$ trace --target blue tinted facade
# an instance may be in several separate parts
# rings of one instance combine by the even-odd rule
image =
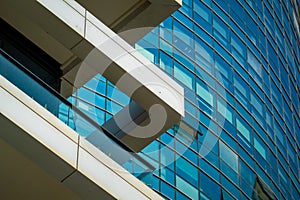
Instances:
[[[136,44],[136,48],[150,60],[180,83],[185,89],[185,103],[186,115],[183,121],[195,130],[193,135],[189,134],[179,125],[171,129],[143,150],[141,155],[155,167],[151,187],[167,199],[300,199],[300,172],[299,151],[300,145],[299,88],[300,52],[299,27],[296,22],[299,15],[299,2],[291,0],[267,0],[263,1],[245,0],[183,0],[183,6]],[[87,114],[102,124],[123,107],[129,103],[130,99],[120,92],[112,97],[113,86],[99,74],[78,91],[76,100],[90,108],[85,110]]]

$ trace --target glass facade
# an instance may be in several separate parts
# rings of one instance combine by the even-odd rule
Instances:
[[[186,111],[184,121],[194,134],[190,134],[183,126],[173,127],[144,149],[140,154],[155,167],[151,187],[167,199],[296,199],[300,199],[300,165],[299,156],[300,144],[299,87],[300,53],[299,26],[297,20],[299,16],[299,1],[291,0],[183,0],[183,6],[138,42],[135,46],[141,53],[181,84],[185,90],[185,107]],[[130,98],[120,92],[101,75],[97,75],[78,91],[74,96],[77,106],[101,125],[130,102]]]

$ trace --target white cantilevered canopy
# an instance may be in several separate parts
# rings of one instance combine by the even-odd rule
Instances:
[[[113,121],[104,126],[110,131],[112,128],[117,135],[122,135],[121,140],[136,151],[140,150],[181,119],[184,115],[184,92],[182,87],[171,78],[143,56],[136,50],[98,19],[88,12],[83,15],[78,12],[74,12],[71,18],[68,12],[60,10],[64,6],[69,9],[74,10],[74,8],[69,6],[63,0],[54,0],[50,2],[45,0],[37,0],[56,16],[68,25],[82,37],[82,46],[90,48],[90,51],[82,62],[74,70],[73,76],[69,78],[75,87],[79,87],[98,73],[102,74],[122,91],[132,98],[138,105],[148,113],[147,117],[138,123],[135,122],[130,109],[124,109],[114,117]],[[74,17],[79,20],[77,22],[73,21]],[[117,125],[119,130],[114,130]]]

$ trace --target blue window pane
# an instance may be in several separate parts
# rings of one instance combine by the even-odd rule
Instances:
[[[219,73],[216,72],[216,75],[221,82],[222,82],[224,78],[228,80],[230,81],[228,82],[232,82],[232,69],[228,63],[222,58],[220,56],[216,56],[216,58],[215,65],[216,69]]]
[[[183,24],[187,26],[187,27],[191,27],[191,28],[193,27],[193,23],[191,19],[181,12],[175,12],[174,14],[173,12],[174,19],[175,19],[179,21]],[[192,14],[191,12],[190,14]]]
[[[144,40],[152,44],[153,46],[158,47],[158,42],[159,40],[158,35],[155,34],[151,32],[148,33],[148,34],[144,36],[143,40]]]
[[[180,177],[176,175],[176,187],[180,190],[185,194],[189,196],[191,199],[195,200],[199,199],[198,194],[198,189],[197,189],[191,185],[183,179]]]
[[[200,166],[201,170],[202,170],[208,174],[217,181],[221,180],[220,179],[220,172],[219,172],[211,165],[205,160],[204,159],[200,159]]]
[[[207,30],[204,28],[197,25],[195,25],[194,28],[197,36],[198,36],[208,43],[209,44],[213,45],[211,44],[213,44],[213,40],[211,36],[211,30]]]
[[[240,166],[239,171],[241,176],[240,178],[245,180],[249,185],[253,186],[255,182],[255,178],[256,176],[253,171],[249,168],[247,164],[241,160],[240,160],[239,164]]]
[[[183,156],[196,165],[198,165],[197,159],[198,159],[196,154],[192,151],[190,149],[186,149],[183,154]]]
[[[259,61],[255,55],[250,51],[248,51],[247,56],[247,60],[251,68],[261,77],[262,77],[262,67]]]
[[[172,30],[172,24],[173,20],[172,17],[169,17],[163,21],[160,25],[165,28],[171,30]]]
[[[176,164],[176,168],[177,174],[181,176],[184,179],[191,184],[196,187],[198,187],[198,169],[190,163],[183,158],[178,156],[177,157]]]
[[[130,100],[130,98],[125,94],[118,89],[114,87],[110,87],[109,85],[108,90],[108,92],[112,95],[108,95],[112,98],[111,99],[123,105],[124,106],[128,105]]]
[[[268,159],[267,155],[268,157],[268,151],[267,147],[263,141],[255,134],[254,141],[255,155],[256,159],[261,166],[265,169],[268,170],[267,159]]]
[[[251,142],[251,132],[250,127],[239,115],[236,119],[236,123],[237,129],[239,132],[243,137],[243,138],[247,140],[246,142],[249,143]]]
[[[233,196],[238,197],[239,197],[239,191],[235,185],[229,181],[226,177],[222,176],[221,179],[221,180],[223,187],[225,187]]]
[[[160,63],[159,61],[160,65],[159,66],[166,72],[171,75],[173,75],[173,59],[169,56],[163,52],[161,50],[160,52]]]
[[[236,98],[247,108],[249,108],[249,87],[245,80],[240,77],[236,72],[234,78],[235,94]]]
[[[166,167],[162,167],[160,170],[160,176],[166,181],[172,184],[174,184],[174,178],[175,180],[174,172],[169,169]]]
[[[175,191],[175,189],[171,186],[163,181],[161,181],[161,192],[168,197],[172,199],[174,199]]]
[[[107,100],[106,109],[106,110],[114,115],[115,114],[119,112],[122,108],[123,107],[110,100]]]
[[[180,8],[179,10],[185,14],[190,17],[192,17],[192,7],[191,9],[192,3],[190,3],[193,1],[189,0],[184,0],[183,3],[183,4]],[[190,1],[190,2],[186,2],[186,1]]]
[[[240,157],[245,160],[245,162],[251,166],[255,165],[254,164],[254,161],[252,155],[251,157],[251,152],[247,151],[243,148],[240,146],[238,146],[238,150],[239,154]]]
[[[199,67],[197,64],[196,66],[196,73],[199,78],[200,76],[200,79],[205,80],[205,81],[209,86],[214,87],[215,85],[215,81],[212,76],[213,75],[208,74],[204,69],[205,68]]]
[[[233,200],[236,198],[232,197],[232,195],[228,193],[228,192],[223,189],[222,192],[222,196],[224,200]]]
[[[228,48],[229,44],[228,42],[230,41],[229,36],[230,38],[230,32],[228,27],[220,18],[215,15],[214,16],[213,21],[214,33],[214,37],[215,37],[217,41],[221,42],[222,45],[226,48]]]
[[[214,199],[220,199],[220,186],[216,183],[210,178],[208,176],[201,172],[200,177],[200,186],[201,196],[203,196],[203,198]]]
[[[181,200],[190,200],[190,198],[189,198],[185,195],[182,193],[178,191],[176,191],[176,199]]]
[[[214,53],[211,47],[205,43],[200,39],[197,37],[195,41],[195,42],[196,60],[199,65],[204,68],[209,72],[212,74],[213,74],[213,66],[212,68],[213,61],[213,57]]]
[[[246,24],[246,30],[248,35],[253,43],[257,45],[258,43],[257,37],[258,33],[258,27],[250,15],[246,12],[245,11],[245,15],[246,19],[245,19],[247,23]]]
[[[88,89],[82,87],[82,88],[79,89],[77,93],[77,96],[82,99],[83,99],[88,102],[92,104],[96,103],[95,102],[95,96],[96,96],[94,92]]]
[[[147,42],[144,40],[140,40],[135,46],[136,50],[144,56],[153,63],[156,64],[158,63],[158,51],[157,47],[154,46],[148,42]]]
[[[227,146],[222,142],[219,142],[220,146],[220,158],[226,163],[233,169],[236,171],[238,171],[238,158],[236,154]]]
[[[170,169],[174,170],[175,155],[174,151],[173,151],[164,145],[161,144],[161,150],[159,151],[160,153],[160,162],[164,165],[170,168]],[[158,153],[157,149],[154,151],[157,151]]]
[[[160,141],[161,141],[169,146],[169,147],[174,148],[174,140],[175,140],[173,136],[168,134],[170,131],[168,131],[168,132],[161,135],[160,137]]]
[[[221,133],[221,135],[220,135],[223,140],[234,149],[237,149],[237,145],[235,140],[232,138],[235,138],[236,133],[233,132],[235,131],[229,132],[227,133],[226,131],[222,130]]]
[[[237,35],[233,33],[231,36],[232,47],[233,47],[235,51],[233,52],[237,52],[242,59],[245,59],[246,55],[246,47],[245,45]]]
[[[218,112],[224,116],[226,120],[227,120],[231,123],[233,123],[233,110],[223,99],[219,98],[218,99],[217,103],[218,111]]]
[[[147,155],[151,155],[151,158],[157,161],[159,160],[159,150],[158,152],[159,146],[159,142],[155,140],[156,141],[154,141],[144,148],[144,149],[141,151]]]
[[[180,37],[180,40],[184,41],[188,46],[193,47],[194,45],[194,36],[190,30],[189,30],[184,26],[176,20],[174,20],[173,26],[173,30],[174,36],[175,36],[179,39]]]
[[[173,37],[172,30],[164,27],[161,27],[160,30],[160,35],[162,38],[170,43],[172,43],[173,39]],[[163,49],[161,45],[160,47],[162,49]]]
[[[261,99],[252,91],[250,97],[251,95],[251,102],[254,108],[258,111],[260,115],[264,116],[264,105]]]
[[[238,177],[238,173],[231,168],[231,166],[230,166],[223,161],[221,159],[220,164],[220,170],[224,173],[227,178],[228,178],[236,184],[240,183],[237,181],[239,181]]]
[[[168,43],[164,40],[162,39],[160,39],[160,49],[169,55],[173,55],[173,47]]]
[[[202,17],[205,21],[211,24],[212,18],[211,14],[211,10],[203,3],[200,1],[194,1],[194,11],[198,13],[197,14]]]
[[[89,88],[102,94],[105,94],[106,90],[106,85],[105,81],[98,80],[98,79],[94,77],[94,78],[89,81],[85,84],[85,87]]]
[[[213,94],[211,89],[209,89],[209,88],[205,83],[201,81],[197,81],[196,86],[196,91],[197,95],[198,95],[203,99],[204,99],[206,103],[207,103],[209,107],[213,107],[214,105],[214,94]]]
[[[178,80],[184,84],[189,88],[193,90],[194,90],[195,78],[193,74],[180,64],[177,62],[175,62],[174,65],[174,77]]]
[[[152,178],[153,182],[152,180],[152,185],[151,185],[153,189],[159,190],[159,179],[157,177],[153,176]]]
[[[181,52],[176,49],[174,49],[174,55],[179,62],[184,65],[184,66],[192,71],[194,71],[194,65],[192,61],[185,55]]]

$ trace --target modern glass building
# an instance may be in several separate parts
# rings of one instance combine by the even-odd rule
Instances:
[[[300,199],[299,152],[300,145],[299,90],[299,72],[300,68],[299,1],[287,0],[266,0],[262,1],[246,0],[183,0],[183,6],[160,24],[135,45],[136,49],[181,84],[185,91],[185,110],[184,125],[174,126],[144,149],[141,154],[156,168],[150,186],[167,199],[296,199]],[[99,74],[78,91],[77,100],[98,109],[94,117],[101,125],[131,100],[124,95],[111,95],[115,87]],[[96,104],[93,95],[88,95],[96,92],[97,98]]]
[[[293,0],[183,0],[180,8],[161,22],[158,26],[144,29],[137,29],[129,21],[129,26],[123,29],[119,27],[125,23],[129,15],[117,25],[109,21],[113,17],[103,18],[105,11],[97,12],[98,7],[87,1],[77,1],[91,9],[93,13],[123,37],[132,39],[136,33],[150,32],[141,39],[135,38],[130,42],[134,48],[184,88],[184,118],[174,125],[137,153],[132,153],[132,149],[116,138],[103,136],[87,139],[91,143],[117,162],[165,199],[191,200],[206,199],[265,199],[300,199],[300,102],[299,90],[300,70],[300,1]],[[33,67],[28,70],[69,99],[66,101],[46,90],[38,94],[34,93],[43,83],[32,83],[32,87],[25,88],[25,93],[32,97],[70,127],[82,136],[88,135],[100,126],[105,127],[116,115],[133,102],[131,98],[122,92],[111,82],[99,73],[78,88],[68,79],[71,66],[78,64],[78,58],[83,59],[90,48],[84,41],[85,37],[78,39],[72,31],[85,35],[80,28],[80,23],[73,23],[60,12],[56,12],[43,0],[38,1],[72,28],[58,40],[60,34],[44,25],[42,20],[36,18],[37,24],[44,28],[55,40],[52,44],[47,44],[62,54],[57,54],[52,48],[48,49],[35,36],[30,39],[46,49],[48,54],[37,48],[1,21],[0,26],[7,31],[0,31],[1,62],[10,65],[26,64]],[[77,12],[68,14],[78,21],[83,16],[90,22],[97,24],[85,9],[70,1],[54,0],[68,4]],[[0,73],[21,88],[32,80],[25,78],[14,80],[17,74],[24,74],[17,68],[11,74],[0,68]],[[62,51],[60,45],[54,47],[56,39],[78,57],[64,60],[64,55],[69,55],[68,51]],[[22,30],[21,26],[3,14],[6,21]],[[115,152],[110,150],[105,144],[114,141]],[[72,93],[63,85],[67,82],[74,88]],[[26,30],[22,32],[26,37],[30,37],[30,31]],[[63,26],[55,21],[50,21],[51,25]],[[149,199],[157,199],[155,195],[151,198],[151,192],[147,191]],[[84,120],[83,124],[78,123],[78,118]],[[144,9],[149,4],[138,7]],[[144,23],[149,26],[156,23]],[[132,13],[140,12],[139,8]],[[73,176],[73,172],[65,178]],[[85,24],[83,30],[88,30]],[[53,104],[49,104],[49,98]]]

